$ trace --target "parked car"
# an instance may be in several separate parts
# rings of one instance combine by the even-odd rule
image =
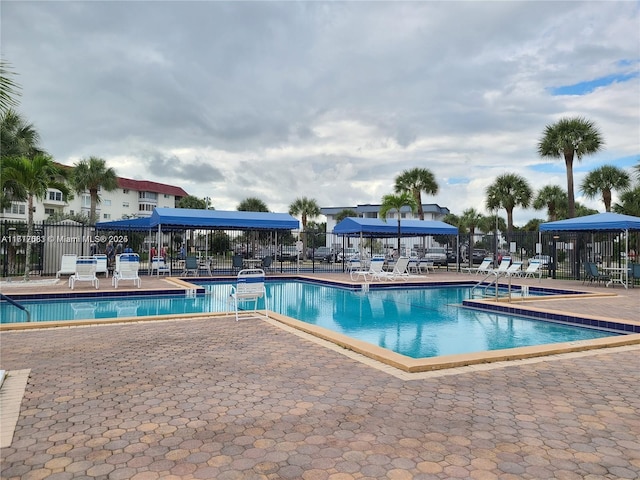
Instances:
[[[298,252],[295,246],[283,246],[276,252],[276,260],[281,261],[296,261],[298,258]]]
[[[551,257],[548,255],[544,255],[538,254],[533,257],[529,258],[528,262],[530,263],[533,261],[537,261],[541,262],[541,266],[544,268],[548,267],[549,263],[551,263]]]
[[[359,253],[358,249],[350,247],[343,249],[339,254],[338,252],[337,260],[340,262],[347,260],[354,257],[358,257]]]
[[[483,249],[474,249],[472,253],[472,260],[473,264],[481,264],[486,257],[491,256],[491,255],[487,253],[487,251]]]
[[[336,255],[334,251],[330,247],[326,247],[320,246],[322,247],[316,247],[316,249],[312,251],[312,253],[310,256],[314,261],[327,262],[331,263],[335,261]]]
[[[443,247],[435,247],[428,249],[425,255],[424,259],[431,262],[436,266],[447,266],[448,263],[446,249]]]

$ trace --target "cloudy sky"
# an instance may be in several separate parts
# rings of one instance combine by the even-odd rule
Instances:
[[[564,116],[583,116],[595,122],[607,143],[603,151],[574,164],[577,201],[603,211],[603,203],[582,198],[578,186],[585,174],[604,164],[630,168],[640,157],[640,3],[635,1],[429,2],[273,2],[153,1],[139,2],[3,1],[1,5],[1,56],[12,65],[22,89],[18,111],[41,133],[41,145],[59,162],[70,165],[87,156],[101,156],[121,176],[178,185],[194,196],[210,197],[216,210],[234,210],[245,197],[260,197],[272,211],[284,212],[297,197],[313,197],[321,207],[345,207],[378,202],[393,189],[394,179],[402,170],[419,167],[431,169],[440,187],[437,196],[423,196],[424,203],[436,203],[458,214],[470,206],[484,212],[485,188],[504,172],[524,175],[535,190],[552,183],[567,188],[564,161],[540,159],[535,148],[545,126]],[[545,218],[545,212],[517,209],[513,220],[520,226],[532,217]]]

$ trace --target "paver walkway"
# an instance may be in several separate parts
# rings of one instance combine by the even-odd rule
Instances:
[[[640,347],[633,346],[467,373],[403,380],[256,319],[215,318],[8,332],[2,332],[1,368],[8,370],[31,369],[12,445],[2,450],[2,479],[252,479],[346,480],[351,479],[615,479],[640,477]]]

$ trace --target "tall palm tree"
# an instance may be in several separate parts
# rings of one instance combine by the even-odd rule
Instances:
[[[556,185],[547,185],[538,191],[532,205],[534,209],[539,210],[547,209],[548,221],[554,221],[558,220],[561,209],[567,202],[567,194],[562,188]]]
[[[397,240],[397,250],[400,254],[401,244],[401,210],[404,206],[408,206],[414,214],[418,207],[417,203],[414,196],[408,192],[404,192],[396,195],[390,194],[383,196],[379,214],[385,223],[389,213],[393,211],[397,212],[398,237]]]
[[[306,233],[308,219],[310,219],[321,215],[321,210],[316,200],[305,197],[300,197],[290,204],[289,209],[289,214],[295,216],[301,216],[302,229]],[[303,253],[305,259],[307,252],[306,243],[306,235],[302,235],[303,247]]]
[[[31,158],[39,153],[45,153],[38,147],[39,139],[39,135],[33,124],[28,123],[22,116],[13,110],[9,109],[0,115],[0,172],[3,172],[5,168],[9,168],[11,162],[19,162],[21,157]],[[0,177],[0,210],[10,206],[12,200],[26,200],[27,194],[20,184],[12,180],[7,176],[3,174]]]
[[[265,202],[260,199],[256,197],[248,197],[241,202],[237,207],[237,211],[260,212],[270,212]],[[255,254],[257,250],[258,239],[259,235],[257,231],[253,231],[251,234],[251,251]]]
[[[566,166],[568,203],[568,212],[569,218],[575,218],[575,201],[573,171],[573,161],[575,156],[580,161],[583,156],[598,152],[602,147],[604,142],[601,134],[593,122],[580,117],[562,118],[556,123],[546,126],[543,135],[538,144],[538,152],[540,156],[550,158],[563,158]]]
[[[0,60],[0,111],[5,112],[12,108],[17,107],[19,102],[17,101],[15,97],[20,96],[20,87],[11,77],[16,74],[10,70],[10,66],[7,61]]]
[[[118,178],[114,169],[106,166],[105,160],[97,157],[92,156],[87,159],[83,159],[74,165],[71,176],[71,182],[75,191],[79,194],[81,194],[88,190],[90,197],[90,211],[89,218],[92,224],[96,222],[96,208],[101,199],[98,192],[102,189],[106,191],[115,191],[118,187]]]
[[[472,207],[463,211],[461,218],[461,222],[468,230],[470,238],[468,248],[468,259],[472,261],[474,242],[475,229],[479,226],[482,221],[483,215]]]
[[[507,231],[509,235],[513,229],[513,211],[516,206],[521,206],[526,209],[529,206],[533,192],[526,179],[516,174],[505,174],[497,177],[494,183],[487,188],[486,192],[487,196],[486,207],[490,210],[496,210],[503,207],[507,213]]]
[[[5,178],[22,186],[26,194],[28,216],[27,225],[27,237],[32,237],[34,229],[33,211],[34,197],[41,200],[46,197],[48,189],[56,189],[60,191],[65,199],[70,193],[69,189],[65,183],[66,171],[57,166],[50,156],[43,154],[37,154],[33,158],[21,157],[12,161],[8,168],[4,169],[2,173]],[[24,279],[28,281],[31,261],[32,242],[26,242],[26,257]]]
[[[612,190],[627,190],[631,184],[631,179],[628,173],[621,169],[614,166],[605,165],[588,173],[581,183],[580,187],[587,198],[596,198],[600,193],[605,207],[606,212],[611,212]]]
[[[432,172],[425,168],[415,168],[403,171],[395,180],[394,192],[398,194],[405,192],[410,193],[414,198],[417,205],[417,210],[420,220],[424,220],[424,212],[422,202],[421,193],[424,192],[431,195],[435,195],[438,191],[439,187]]]

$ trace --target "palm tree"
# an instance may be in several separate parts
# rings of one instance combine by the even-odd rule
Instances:
[[[305,232],[307,227],[307,220],[321,215],[321,210],[316,200],[305,197],[299,197],[289,207],[289,214],[293,216],[301,215],[302,231]],[[306,246],[306,235],[302,235],[303,247],[303,255],[306,260],[307,249]]]
[[[564,205],[567,203],[567,194],[562,188],[556,185],[548,185],[539,190],[532,204],[534,209],[538,210],[547,209],[548,221],[556,221],[559,217],[559,213]]]
[[[208,203],[206,198],[200,198],[192,195],[188,195],[182,198],[177,202],[176,208],[191,209],[213,209]]]
[[[424,212],[422,204],[421,191],[434,196],[438,191],[438,185],[432,172],[425,168],[414,168],[412,169],[403,171],[395,180],[395,184],[394,189],[395,193],[399,194],[404,192],[409,193],[413,196],[417,205],[417,210],[420,220],[424,220]]]
[[[583,156],[598,152],[603,147],[603,140],[601,134],[593,122],[580,117],[562,118],[555,124],[546,126],[544,133],[538,144],[538,152],[540,156],[551,158],[564,158],[567,174],[568,210],[569,218],[575,218],[575,202],[573,172],[573,161],[575,156],[580,161]]]
[[[118,178],[114,169],[106,166],[105,160],[100,158],[91,156],[89,159],[83,159],[79,162],[75,164],[71,176],[71,182],[75,191],[79,194],[81,194],[88,190],[90,197],[90,211],[89,218],[92,223],[96,223],[96,208],[101,199],[98,193],[100,189],[107,191],[112,191],[118,189]]]
[[[622,193],[620,197],[620,203],[614,204],[613,209],[616,213],[618,213],[640,217],[640,184],[633,189],[628,190]]]
[[[355,210],[347,208],[340,211],[335,217],[336,224],[340,222],[346,218],[351,217],[358,217],[358,213]]]
[[[10,109],[2,113],[0,120],[0,172],[4,172],[4,169],[11,168],[12,163],[19,162],[21,157],[31,158],[38,153],[44,153],[38,148],[39,136],[33,125],[28,123],[16,112]],[[0,210],[7,208],[11,205],[12,200],[26,200],[27,194],[23,187],[18,183],[12,180],[6,175],[2,174],[0,177]]]
[[[10,71],[10,65],[5,61],[0,60],[0,111],[5,112],[13,107],[17,107],[19,102],[14,98],[20,95],[20,86],[10,77],[16,73]]]
[[[475,229],[479,226],[482,221],[483,215],[472,207],[463,211],[461,218],[461,222],[468,230],[470,238],[468,248],[468,258],[471,263],[472,260],[474,241]]]
[[[516,206],[521,206],[526,209],[529,206],[533,192],[526,179],[516,174],[505,174],[497,177],[494,183],[487,188],[486,192],[487,196],[486,207],[490,210],[496,210],[503,207],[507,213],[507,231],[509,235],[513,229],[513,211]]]
[[[265,202],[258,198],[254,197],[248,197],[241,202],[237,207],[237,211],[262,212],[270,212]]]
[[[248,197],[241,202],[237,207],[237,211],[260,212],[270,212],[265,202],[258,198],[254,197]],[[251,250],[255,256],[257,250],[258,236],[258,232],[253,231],[251,235]]]
[[[605,165],[590,172],[583,180],[580,187],[587,198],[596,198],[600,193],[607,212],[611,212],[612,190],[627,190],[631,184],[631,179],[628,173],[621,169],[610,165]]]
[[[398,234],[397,243],[397,250],[399,255],[401,247],[401,210],[404,206],[408,206],[414,214],[416,211],[418,206],[414,196],[408,192],[404,192],[397,195],[390,194],[383,196],[379,214],[382,219],[386,222],[387,216],[391,211],[396,211],[397,213]]]
[[[66,176],[66,171],[57,166],[50,156],[43,154],[37,154],[32,159],[25,156],[12,160],[8,168],[4,169],[2,173],[5,178],[22,186],[26,195],[28,216],[27,227],[27,238],[33,237],[34,225],[33,216],[34,198],[44,199],[47,194],[48,189],[58,189],[66,200],[70,192],[63,180]],[[24,279],[28,281],[31,264],[30,260],[32,247],[32,242],[26,242],[26,257]]]

